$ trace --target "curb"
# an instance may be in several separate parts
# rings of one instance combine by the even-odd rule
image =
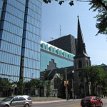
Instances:
[[[61,102],[65,102],[67,100],[56,100],[54,101],[36,101],[38,102],[34,101],[33,100],[32,104],[39,104],[50,103]]]
[[[75,101],[73,102],[77,101],[81,101],[79,100],[54,100],[52,101],[33,101],[32,104],[43,104],[50,103],[63,102],[71,101],[71,102]]]

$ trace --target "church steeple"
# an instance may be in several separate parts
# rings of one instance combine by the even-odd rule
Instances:
[[[76,45],[76,54],[74,58],[74,61],[75,69],[80,69],[91,65],[90,56],[89,58],[86,52],[86,49],[85,44],[83,38],[83,36],[80,24],[79,17],[78,18],[77,30],[77,34]]]
[[[85,42],[84,44],[83,36],[80,24],[79,17],[78,15],[78,23],[77,28],[78,26],[77,31],[77,42],[76,47],[77,45],[76,50],[76,55],[78,56],[82,56],[87,55],[85,47]]]

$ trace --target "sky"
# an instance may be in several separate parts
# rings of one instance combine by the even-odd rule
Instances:
[[[92,66],[93,65],[98,65],[102,64],[102,63],[107,65],[107,36],[99,34],[98,36],[95,36],[98,31],[98,30],[96,27],[96,20],[95,15],[96,17],[97,12],[93,12],[93,10],[89,10],[90,6],[88,3],[89,2],[75,2],[73,7],[68,4],[68,0],[64,3],[61,5],[60,5],[56,2],[53,0],[52,3],[47,4],[43,3],[42,14],[42,35],[41,40],[46,42],[69,34],[73,35],[76,39],[77,35],[77,16],[79,16],[80,23],[82,31],[85,44],[87,53],[90,58]]]

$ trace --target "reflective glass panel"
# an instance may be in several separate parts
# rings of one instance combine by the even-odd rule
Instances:
[[[0,17],[1,19],[1,14],[3,2],[3,0],[0,0]]]
[[[55,66],[59,68],[66,67],[73,66],[74,64],[73,60],[72,60],[62,57],[61,56],[50,53],[49,53],[45,51],[46,52],[41,51],[41,71],[45,71],[43,70],[47,69],[47,65],[49,65],[49,62],[53,60],[55,61],[53,62],[57,65]]]

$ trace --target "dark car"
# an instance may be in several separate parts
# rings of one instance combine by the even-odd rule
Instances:
[[[1,101],[0,102],[0,107],[31,107],[32,103],[32,101],[30,97],[31,96],[25,95],[19,95],[21,96],[17,95],[19,96],[16,96],[12,97],[14,96],[8,97],[6,98]]]
[[[81,101],[81,106],[84,107],[102,107],[103,106],[103,102],[102,101],[99,97],[95,96],[88,96],[84,97]]]

